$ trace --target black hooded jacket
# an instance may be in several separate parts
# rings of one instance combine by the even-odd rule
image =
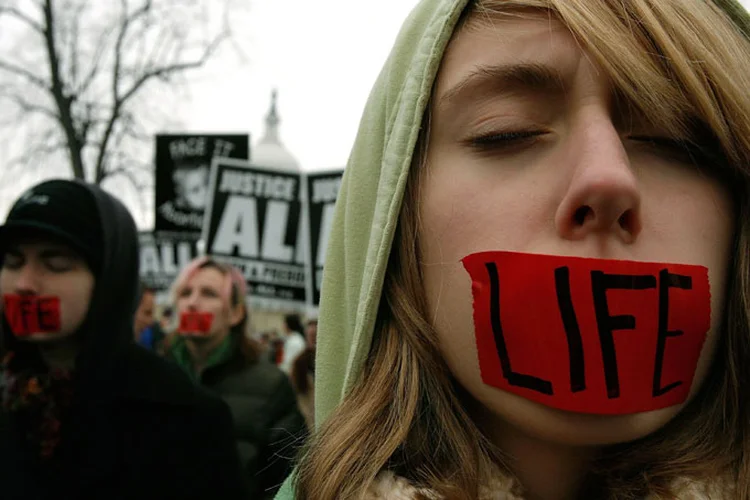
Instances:
[[[0,499],[70,499],[77,498],[142,499],[147,498],[204,499],[208,498],[227,499],[243,498],[244,492],[233,434],[231,415],[225,403],[196,386],[176,367],[135,344],[133,337],[133,319],[137,304],[139,252],[136,227],[128,211],[120,202],[97,187],[86,185],[96,202],[102,229],[104,250],[87,317],[79,332],[84,340],[76,361],[73,404],[62,419],[60,446],[54,457],[45,464],[31,451],[20,431],[22,424],[13,413],[0,411]],[[29,349],[12,336],[3,316],[2,332],[3,350]]]

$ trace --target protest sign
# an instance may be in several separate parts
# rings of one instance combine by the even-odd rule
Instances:
[[[307,213],[309,234],[308,261],[309,265],[308,280],[308,292],[312,307],[318,307],[320,299],[320,293],[328,239],[332,227],[334,209],[344,170],[329,171],[308,173],[306,177],[307,191]]]
[[[249,157],[249,134],[161,134],[156,136],[155,210],[155,230],[160,231],[191,233],[201,233],[206,204],[211,162],[213,157],[226,157],[246,159]]]
[[[217,158],[212,165],[210,192],[211,203],[206,214],[203,235],[206,253],[221,261],[235,266],[244,274],[251,298],[262,299],[267,303],[274,303],[276,307],[298,309],[306,305],[306,283],[304,231],[302,220],[302,186],[300,173],[280,171],[251,164],[245,161]]]
[[[168,289],[180,271],[184,267],[192,260],[198,256],[197,242],[199,235],[159,232],[140,232],[139,236],[140,250],[140,277],[145,286],[154,290],[163,291]]]

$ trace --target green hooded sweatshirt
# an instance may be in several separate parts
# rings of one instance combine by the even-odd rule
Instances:
[[[422,120],[443,55],[461,14],[471,0],[422,0],[413,10],[403,25],[390,54],[369,96],[339,192],[326,257],[323,292],[321,297],[316,358],[315,416],[316,428],[328,417],[350,389],[365,360],[370,348],[386,270],[410,167]],[[737,0],[713,0],[727,13],[746,36],[750,36],[750,16]],[[293,500],[295,495],[290,476],[276,496],[276,500]]]

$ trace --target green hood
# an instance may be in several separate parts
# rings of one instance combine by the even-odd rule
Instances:
[[[422,0],[413,10],[405,22],[368,99],[352,152],[348,161],[338,198],[326,257],[323,292],[321,297],[316,361],[315,414],[316,427],[326,419],[351,387],[369,352],[386,270],[414,149],[423,117],[444,51],[461,14],[470,0]],[[750,36],[750,16],[736,0],[714,0],[734,21],[743,33]],[[280,500],[294,499],[290,478],[275,497]]]
[[[423,0],[412,12],[406,21],[368,99],[355,143],[346,168],[338,198],[326,259],[323,293],[321,297],[316,365],[316,422],[324,421],[351,387],[369,351],[386,270],[414,149],[420,130],[421,122],[442,57],[459,17],[470,0]]]

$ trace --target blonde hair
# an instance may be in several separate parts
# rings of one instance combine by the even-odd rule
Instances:
[[[545,9],[560,19],[611,78],[619,95],[659,126],[681,132],[703,147],[717,151],[717,164],[700,166],[730,180],[736,200],[736,232],[719,349],[712,370],[696,398],[667,427],[639,441],[606,448],[591,474],[592,497],[618,499],[641,498],[649,494],[672,499],[672,487],[677,480],[709,481],[720,476],[733,486],[736,500],[750,500],[750,399],[741,392],[750,385],[750,374],[742,367],[750,362],[750,281],[750,214],[748,195],[750,145],[750,45],[726,14],[712,3],[688,0],[479,0],[470,4],[456,32],[497,16],[522,15],[525,8]],[[453,381],[436,345],[436,336],[429,322],[419,263],[419,227],[418,208],[420,179],[423,174],[430,113],[428,109],[413,163],[386,276],[372,346],[364,367],[350,392],[313,439],[299,466],[296,483],[298,499],[361,498],[380,470],[389,469],[445,498],[475,499],[495,467],[506,469],[501,451],[493,448],[464,411],[462,389]]]

